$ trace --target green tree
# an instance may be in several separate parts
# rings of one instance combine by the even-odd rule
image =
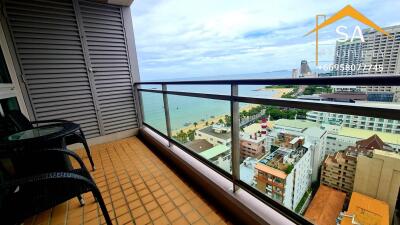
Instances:
[[[225,126],[231,126],[231,117],[229,115],[225,115]]]
[[[191,130],[191,129],[187,132],[187,136],[190,141],[193,141],[195,137],[195,130]]]
[[[218,121],[218,123],[223,124],[224,122],[222,118],[221,117]]]
[[[195,128],[197,127],[198,123],[196,122],[193,123],[193,124]]]

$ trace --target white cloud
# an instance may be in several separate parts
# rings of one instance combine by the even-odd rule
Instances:
[[[327,1],[307,0],[299,1],[291,0],[276,1],[254,0],[250,1],[206,0],[201,1],[185,0],[164,0],[160,1],[138,0],[132,4],[133,17],[140,72],[143,80],[173,78],[236,73],[248,73],[296,68],[302,59],[314,60],[314,48],[313,44],[314,36],[303,37],[304,33],[312,29],[314,25],[314,15],[322,13],[332,14],[346,5],[351,4],[373,20],[384,26],[400,20],[397,15],[399,3],[395,1],[385,1],[385,5],[376,0],[354,1],[339,0],[335,1]],[[332,39],[332,35],[326,35],[325,39]]]

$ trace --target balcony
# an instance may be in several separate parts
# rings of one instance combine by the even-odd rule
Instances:
[[[322,126],[327,112],[333,118],[345,118],[348,123],[353,115],[371,118],[368,123],[382,119],[400,121],[399,107],[395,103],[389,106],[304,100],[296,99],[289,93],[288,99],[273,95],[253,96],[248,92],[258,88],[267,89],[290,85],[295,91],[312,85],[329,86],[337,85],[352,86],[400,86],[399,76],[328,77],[322,78],[179,81],[167,82],[140,82],[129,7],[102,4],[109,1],[86,1],[82,0],[60,1],[41,0],[32,2],[26,1],[5,1],[1,18],[0,42],[5,60],[4,71],[11,67],[5,84],[0,83],[0,115],[6,114],[8,108],[18,108],[32,120],[59,119],[69,120],[80,124],[90,142],[103,144],[91,145],[97,170],[91,173],[103,196],[114,224],[231,224],[312,224],[307,219],[296,213],[290,203],[294,195],[302,196],[318,178],[308,171],[318,171],[322,162],[308,163],[312,160],[322,160],[325,149],[318,149],[318,139],[331,132]],[[24,224],[103,224],[104,220],[97,205],[89,195],[85,195],[86,205],[81,208],[75,198],[29,219]],[[329,124],[337,128],[328,139],[353,143],[377,133],[398,153],[400,148],[397,134],[386,134]],[[263,158],[254,157],[244,161],[240,156],[240,132],[247,132],[252,142],[262,143],[264,137],[268,142],[282,136],[282,145],[276,146],[270,145],[271,152],[263,152]],[[304,190],[278,195],[265,193],[265,174],[272,174],[285,182],[270,182],[284,191],[300,187]],[[300,113],[319,116],[319,123],[297,117]],[[299,185],[293,177],[308,179]],[[277,166],[279,161],[285,161],[284,167]],[[86,154],[79,153],[87,163]],[[267,158],[273,151],[275,158]],[[297,154],[293,149],[299,149],[302,154]],[[262,160],[271,160],[266,166]],[[254,170],[257,165],[261,167],[259,171]],[[310,135],[317,139],[309,141]]]
[[[91,173],[101,192],[112,220],[114,224],[231,224],[227,215],[222,213],[215,204],[208,200],[186,180],[179,176],[176,171],[171,169],[136,137],[132,137],[103,144],[92,146],[93,156],[97,169]],[[82,208],[76,198],[75,198],[26,220],[24,224],[28,225],[51,224],[68,224],[72,225],[83,224],[104,224],[105,222],[98,205],[90,194],[84,194],[85,204]],[[81,149],[77,152],[84,160],[85,164],[89,165],[89,161]]]

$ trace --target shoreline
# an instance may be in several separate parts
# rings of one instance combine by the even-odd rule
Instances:
[[[181,131],[185,132],[186,133],[190,130],[194,130],[201,129],[205,127],[210,125],[213,121],[215,125],[220,119],[225,120],[225,114],[221,115],[218,115],[213,118],[209,118],[203,121],[197,121],[197,126],[193,126],[195,125],[193,123],[180,129],[172,131],[172,136],[174,136]],[[261,88],[263,89],[258,89],[255,91],[272,91],[276,92],[270,97],[275,98],[279,98],[284,94],[292,91],[294,89],[290,88]],[[240,108],[240,112],[244,111],[245,110],[247,111],[259,105],[257,104],[249,104],[245,106]],[[205,124],[207,123],[208,125]]]

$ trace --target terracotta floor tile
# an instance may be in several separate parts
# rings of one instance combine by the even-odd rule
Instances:
[[[168,202],[162,205],[161,206],[162,210],[166,213],[170,212],[171,210],[176,208],[174,204],[172,202]]]
[[[191,187],[182,180],[152,152],[135,137],[134,137],[99,145],[91,146],[93,158],[97,169],[91,173],[100,190],[113,224],[123,225],[127,224],[136,225],[152,223],[156,225],[185,224],[218,224],[227,222],[209,206],[205,202]],[[26,220],[24,225],[92,225],[105,224],[105,220],[97,203],[90,192],[83,195],[86,202],[85,206],[81,207],[76,197],[62,204]],[[84,162],[88,167],[89,162],[85,152],[81,148],[76,152],[83,158]],[[79,165],[74,164],[75,168]]]
[[[118,217],[117,218],[118,224],[125,224],[132,221],[131,215],[128,213],[122,215]]]
[[[167,218],[167,217],[163,215],[157,219],[153,221],[154,225],[166,225],[170,224],[170,223]]]
[[[189,225],[190,223],[183,217],[179,218],[178,220],[174,221],[174,223],[172,224],[177,225]]]
[[[192,224],[199,220],[201,217],[199,213],[195,211],[190,211],[192,212],[187,213],[185,216],[188,221]]]
[[[155,220],[164,214],[161,208],[157,208],[149,212],[149,214],[151,218],[153,221]]]
[[[182,216],[178,209],[175,209],[173,210],[168,213],[167,214],[168,219],[173,222],[174,221],[179,218],[182,217]]]
[[[131,210],[132,214],[135,218],[139,217],[145,213],[146,211],[144,207],[142,206],[139,207],[133,210]]]
[[[140,206],[142,206],[142,204],[140,200],[138,199],[134,201],[133,201],[128,204],[130,209],[132,210],[138,208]]]
[[[151,221],[149,216],[146,214],[143,215],[137,219],[135,221],[136,224],[139,225],[143,225],[149,223]]]

